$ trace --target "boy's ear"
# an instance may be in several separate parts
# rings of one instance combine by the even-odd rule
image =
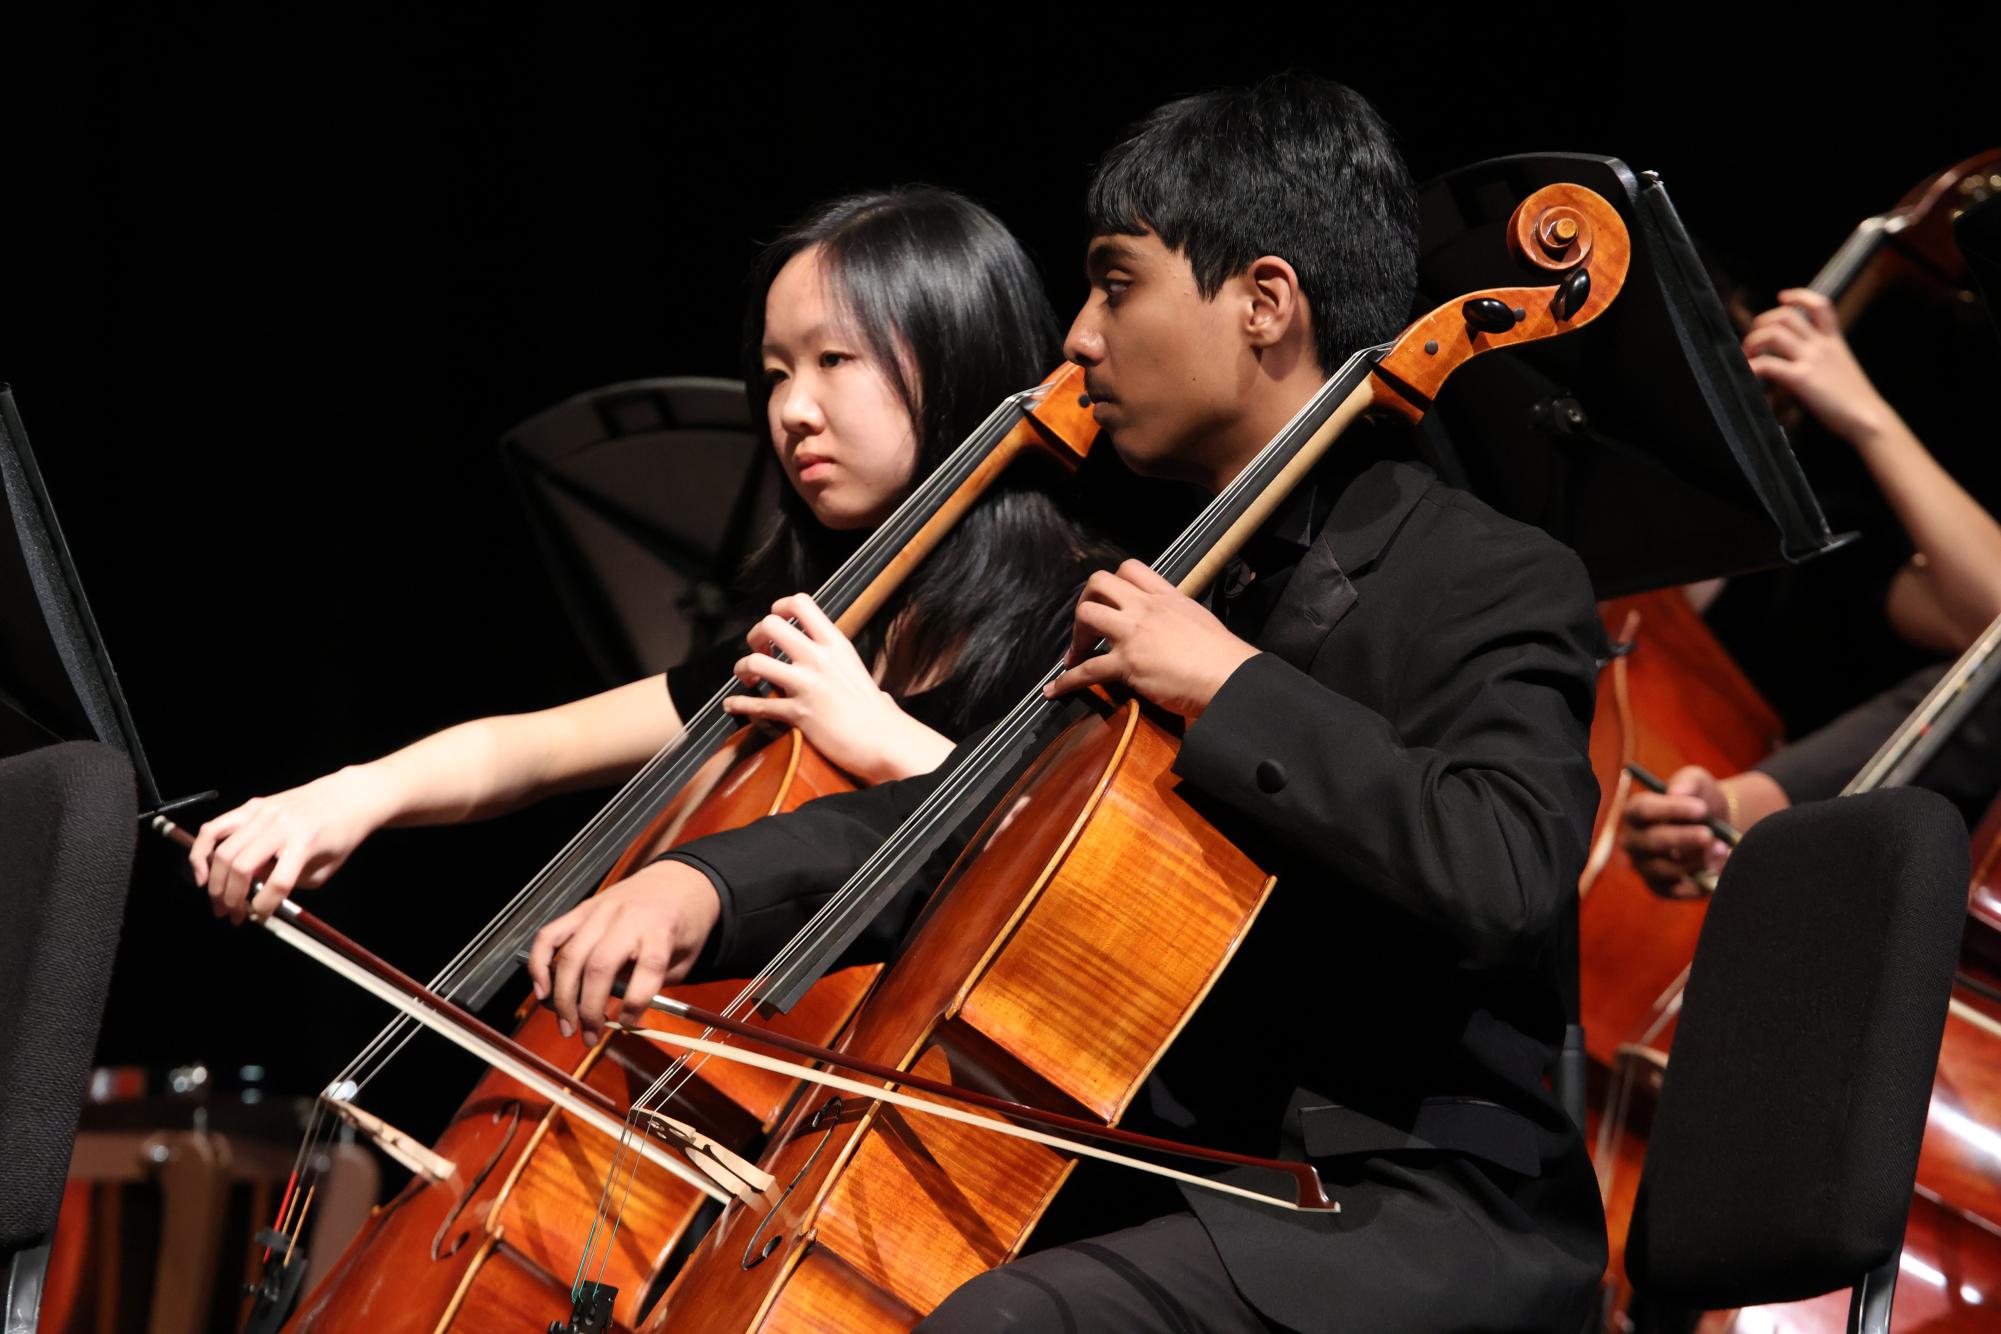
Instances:
[[[1249,302],[1246,317],[1246,331],[1253,347],[1269,347],[1277,345],[1300,319],[1304,307],[1296,272],[1287,260],[1268,254],[1253,261],[1244,276]]]

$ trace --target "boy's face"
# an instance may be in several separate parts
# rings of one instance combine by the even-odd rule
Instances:
[[[1213,298],[1203,297],[1187,259],[1149,232],[1139,236],[1103,235],[1093,238],[1086,253],[1090,294],[1065,339],[1065,356],[1083,367],[1096,421],[1107,431],[1120,457],[1137,472],[1213,485],[1225,460],[1217,456],[1239,415],[1257,364],[1243,327],[1246,304],[1233,279]]]

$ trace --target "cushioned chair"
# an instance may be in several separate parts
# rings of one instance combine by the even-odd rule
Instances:
[[[1969,860],[1965,825],[1948,802],[1927,790],[1900,789],[1800,806],[1762,821],[1749,832],[1727,864],[1700,938],[1648,1147],[1625,1260],[1640,1325],[1656,1329],[1693,1327],[1688,1313],[1801,1300],[1851,1287],[1850,1329],[1885,1331],[1964,920]]]
[[[54,1228],[118,939],[136,839],[136,800],[133,767],[122,753],[97,742],[71,742],[0,759],[0,1147],[0,1277],[6,1282],[0,1330],[32,1330],[49,1236]]]

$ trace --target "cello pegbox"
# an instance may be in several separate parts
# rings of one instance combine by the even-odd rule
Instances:
[[[1622,217],[1603,197],[1583,186],[1559,182],[1534,191],[1516,207],[1504,231],[1509,252],[1548,284],[1479,290],[1437,307],[1410,325],[1378,363],[1377,403],[1413,420],[1421,416],[1454,369],[1479,353],[1555,336],[1584,326],[1601,314],[1622,289],[1631,259],[1630,237]]]
[[[1083,366],[1065,361],[1044,380],[1047,390],[1040,402],[1030,409],[1016,432],[1023,446],[1037,447],[1073,467],[1085,457],[1097,437],[1099,428],[1091,412],[1091,402],[1085,390]]]

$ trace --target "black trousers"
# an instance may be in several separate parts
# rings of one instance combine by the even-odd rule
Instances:
[[[924,1334],[971,1334],[975,1331],[1050,1331],[1054,1334],[1239,1334],[1261,1334],[1273,1328],[1238,1294],[1205,1230],[1190,1212],[1179,1212],[1128,1229],[1030,1254],[965,1283],[917,1327]]]
[[[1372,1158],[1343,1172],[1330,1165],[1322,1173],[1343,1204],[1342,1213],[1315,1215],[1312,1228],[1274,1227],[1266,1206],[1218,1197],[1200,1220],[1173,1190],[1151,1192],[1127,1179],[1092,1182],[1088,1163],[1056,1199],[1039,1232],[1057,1243],[976,1277],[954,1291],[919,1328],[933,1334],[964,1334],[968,1331],[1153,1332],[1320,1330],[1354,1334],[1432,1334],[1506,1331],[1574,1334],[1585,1327],[1605,1265],[1603,1226],[1545,1229],[1466,1162],[1439,1158],[1420,1167]],[[1595,1204],[1595,1183],[1581,1155],[1543,1185]],[[1219,1234],[1258,1295],[1258,1306],[1235,1284],[1214,1239]]]

